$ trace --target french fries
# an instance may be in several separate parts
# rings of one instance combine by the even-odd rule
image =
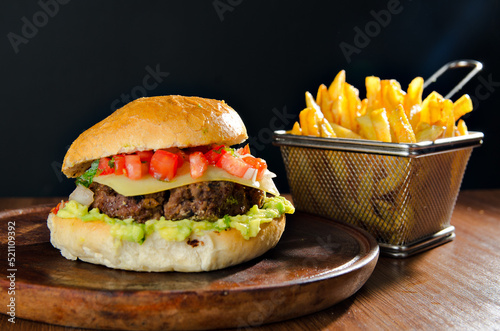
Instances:
[[[414,144],[419,142],[468,135],[468,130],[465,122],[461,117],[473,110],[472,100],[467,94],[454,101],[445,98],[435,91],[423,97],[424,80],[420,77],[413,78],[405,92],[396,80],[382,80],[378,77],[370,76],[365,78],[366,98],[360,99],[358,88],[346,82],[346,72],[341,70],[330,85],[320,84],[315,99],[309,91],[305,93],[306,108],[299,113],[299,120],[288,133],[299,135],[329,138],[366,139],[390,143]],[[290,156],[289,162],[294,162],[296,167],[307,168],[313,179],[317,179],[318,187],[311,186],[305,194],[313,205],[325,215],[333,215],[338,218],[363,227],[376,236],[379,241],[396,245],[403,244],[407,234],[419,230],[416,221],[418,207],[412,199],[422,191],[422,185],[428,185],[430,173],[424,168],[409,172],[415,165],[416,160],[409,158],[384,155],[315,150],[313,156],[310,152],[306,157]],[[335,188],[339,195],[332,199],[335,205],[315,202],[314,197],[321,197],[321,185]],[[459,167],[450,161],[449,171],[459,172]],[[412,188],[409,181],[419,179],[420,186]],[[317,174],[328,174],[323,177]],[[328,207],[333,209],[327,212]]]
[[[311,93],[306,92],[306,107],[299,115],[299,121],[288,133],[321,137],[333,137],[355,139],[366,139],[397,143],[413,143],[467,134],[467,128],[464,121],[459,118],[473,110],[472,99],[466,94],[454,102],[448,99],[444,99],[440,94],[434,91],[422,100],[424,79],[417,77],[411,81],[406,92],[402,90],[400,84],[395,80],[382,80],[378,77],[370,76],[365,78],[366,92],[366,98],[360,99],[358,89],[346,82],[346,71],[341,70],[328,88],[323,83],[318,89],[315,99]]]

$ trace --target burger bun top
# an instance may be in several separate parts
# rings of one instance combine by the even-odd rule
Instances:
[[[140,98],[129,103],[81,134],[70,147],[63,161],[62,170],[67,177],[78,177],[86,171],[94,160],[101,158],[123,153],[132,153],[137,151],[152,150],[174,147],[183,148],[216,144],[232,145],[241,143],[248,138],[245,126],[238,113],[223,101],[196,97],[189,97],[172,95]]]

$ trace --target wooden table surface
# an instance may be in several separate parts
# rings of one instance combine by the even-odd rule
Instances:
[[[256,325],[254,330],[381,330],[424,330],[447,329],[480,330],[500,330],[500,190],[471,190],[461,191],[450,223],[456,227],[456,237],[453,241],[423,253],[404,259],[381,257],[370,279],[357,293],[348,299],[332,307],[317,313],[283,322],[260,326]],[[0,314],[0,330],[81,330],[17,319],[15,325],[7,321],[8,315]],[[12,209],[59,201],[57,198],[0,198],[0,210]],[[2,312],[7,308],[2,304]]]

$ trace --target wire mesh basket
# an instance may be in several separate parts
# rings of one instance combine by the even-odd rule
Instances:
[[[408,144],[339,138],[326,138],[292,135],[282,131],[275,131],[273,144],[280,147],[294,203],[297,210],[349,223],[364,229],[376,238],[383,254],[395,257],[406,257],[452,240],[455,235],[450,221],[467,163],[473,148],[482,144],[483,133],[470,131],[468,135],[425,142]],[[427,81],[432,82],[447,69],[462,66],[476,66],[474,70],[457,86],[460,87],[483,67],[476,61],[453,61],[442,68]],[[450,97],[456,88],[445,97]]]
[[[468,136],[437,140],[432,143],[400,144],[344,139],[298,136],[287,134],[283,131],[276,131],[273,144],[280,146],[295,207],[299,210],[352,224],[366,230],[376,238],[384,254],[399,257],[405,257],[453,239],[454,235],[454,227],[449,224],[465,169],[473,148],[482,144],[483,134],[478,132],[470,132]]]

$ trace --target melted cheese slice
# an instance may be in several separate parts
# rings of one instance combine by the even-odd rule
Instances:
[[[110,187],[118,193],[125,196],[133,196],[149,194],[159,192],[194,183],[206,181],[228,181],[251,187],[256,188],[274,195],[278,196],[279,193],[272,179],[276,175],[267,170],[260,181],[248,180],[231,175],[224,170],[214,166],[209,166],[202,177],[195,179],[191,177],[189,169],[189,163],[185,163],[178,171],[176,177],[170,181],[164,181],[158,180],[149,175],[149,174],[138,180],[133,180],[124,175],[117,176],[113,174],[94,177],[93,181]]]

